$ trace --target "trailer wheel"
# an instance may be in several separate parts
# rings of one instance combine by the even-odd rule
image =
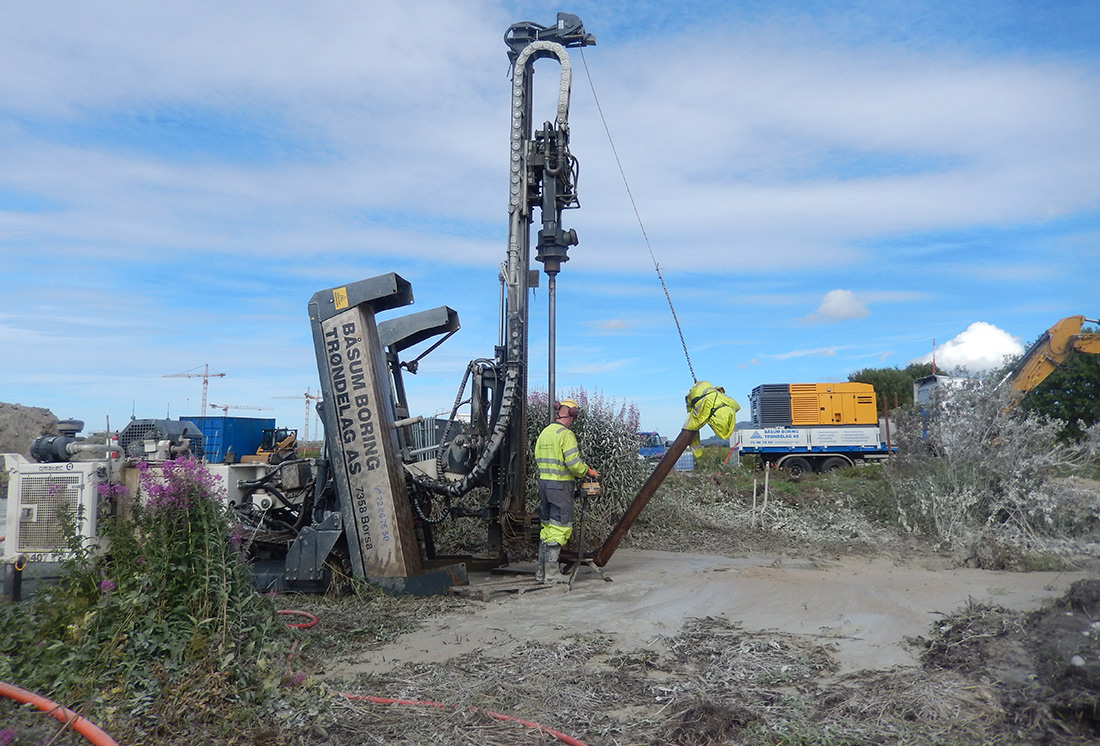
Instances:
[[[820,469],[821,473],[828,473],[841,468],[845,468],[852,465],[845,459],[840,457],[832,457],[825,460],[821,465]]]
[[[805,459],[801,457],[788,458],[782,462],[781,466],[787,473],[790,478],[797,479],[808,473],[812,472],[811,464]]]

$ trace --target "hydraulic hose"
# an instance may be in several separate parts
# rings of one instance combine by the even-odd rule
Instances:
[[[422,478],[417,478],[417,483],[427,490],[435,494],[458,497],[479,485],[487,473],[490,465],[497,455],[507,435],[513,411],[517,404],[517,389],[519,385],[519,367],[513,364],[507,364],[498,417],[492,433],[478,461],[470,472],[457,482],[446,484]]]
[[[23,704],[32,704],[39,710],[52,716],[59,721],[69,726],[91,743],[97,746],[119,746],[115,740],[97,726],[77,713],[41,696],[5,682],[0,682],[0,695]]]
[[[308,621],[300,623],[286,622],[285,625],[289,628],[308,629],[318,624],[319,620],[316,615],[300,610],[285,609],[279,610],[275,613],[282,615],[291,615],[304,617]]]
[[[481,710],[475,707],[469,707],[470,712],[483,712],[494,719],[506,722],[515,722],[549,735],[570,746],[588,746],[585,743],[569,735],[534,722],[524,720],[490,710]],[[420,700],[409,700],[386,698],[368,695],[357,695],[345,692],[342,696],[351,701],[364,701],[377,704],[429,706],[444,709],[458,709],[457,705],[449,705],[437,702]]]
[[[481,710],[476,707],[469,707],[471,712],[480,711],[497,720],[508,722],[516,722],[528,728],[534,729],[552,736],[569,746],[588,746],[583,742],[566,734],[540,724],[489,710]],[[350,693],[342,693],[341,696],[350,701],[357,702],[367,702],[378,704],[415,705],[435,707],[441,709],[458,709],[458,705],[447,705],[443,703],[423,700],[408,700],[387,698],[370,695],[361,695]],[[285,626],[307,629],[319,623],[318,617],[308,612],[298,610],[284,609],[276,612],[281,615],[293,615],[305,617],[308,621],[300,624],[288,623]]]

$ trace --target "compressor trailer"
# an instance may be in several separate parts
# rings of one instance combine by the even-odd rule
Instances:
[[[752,427],[735,431],[731,445],[740,454],[757,455],[760,464],[783,469],[795,478],[809,472],[828,472],[840,468],[881,460],[897,450],[891,445],[888,423],[878,418],[875,394],[872,385],[861,383],[817,383],[813,384],[769,384],[756,387],[750,397]]]

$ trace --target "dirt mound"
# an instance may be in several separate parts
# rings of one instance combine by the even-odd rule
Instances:
[[[30,458],[29,450],[34,439],[42,435],[57,434],[58,418],[46,408],[24,406],[19,404],[0,403],[0,453],[15,453]]]
[[[1100,579],[1078,579],[1062,598],[1040,610],[1028,613],[1013,612],[1001,607],[972,604],[943,622],[927,645],[923,660],[926,667],[954,671],[997,688],[1006,717],[1022,737],[1045,743],[1095,743],[1100,737]]]

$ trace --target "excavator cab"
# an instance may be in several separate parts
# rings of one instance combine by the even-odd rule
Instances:
[[[289,428],[265,428],[262,432],[261,444],[257,450],[256,454],[242,457],[241,463],[261,463],[276,464],[297,457],[297,430]]]

